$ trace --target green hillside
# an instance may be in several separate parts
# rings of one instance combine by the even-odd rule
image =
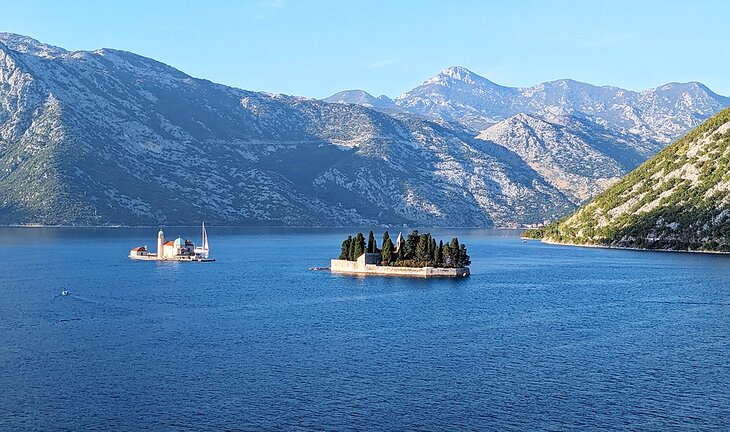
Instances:
[[[730,109],[725,109],[671,145],[627,175],[619,182],[567,217],[543,228],[525,231],[524,236],[559,243],[655,249],[709,251],[730,251]]]

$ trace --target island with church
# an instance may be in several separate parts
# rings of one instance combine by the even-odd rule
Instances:
[[[157,249],[155,254],[148,250],[147,246],[141,246],[133,248],[128,255],[130,259],[148,261],[166,261],[189,262],[212,262],[216,260],[209,257],[209,245],[207,233],[204,223],[202,223],[201,246],[197,248],[192,241],[179,237],[175,240],[165,241],[164,233],[162,229],[159,230],[157,238]]]
[[[465,245],[455,237],[448,244],[441,241],[437,243],[430,233],[419,234],[418,230],[414,230],[404,239],[401,232],[394,241],[390,238],[389,233],[384,231],[380,249],[371,230],[366,241],[363,233],[358,233],[354,236],[349,236],[343,241],[340,256],[331,260],[330,271],[334,273],[360,275],[402,276],[411,277],[449,277],[458,278],[470,276],[469,266],[471,262]]]

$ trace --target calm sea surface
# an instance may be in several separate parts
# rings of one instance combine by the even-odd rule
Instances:
[[[472,276],[464,280],[430,280],[345,277],[307,270],[339,254],[343,230],[251,230],[209,227],[213,263],[132,262],[125,256],[134,245],[155,245],[156,229],[0,229],[0,430],[169,429],[318,430],[730,430],[730,257],[572,248],[520,242],[516,232],[481,231],[433,232],[443,238],[455,233],[470,246]],[[166,236],[199,239],[198,228],[168,228]],[[65,288],[71,296],[57,296]]]

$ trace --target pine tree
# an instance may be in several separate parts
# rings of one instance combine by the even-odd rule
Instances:
[[[350,245],[352,241],[352,238],[353,237],[349,236],[343,241],[341,249],[341,253],[339,257],[340,260],[347,260],[349,259],[349,255]]]
[[[460,261],[459,258],[459,254],[460,250],[458,238],[454,237],[451,241],[450,246],[451,260],[453,267],[458,267]]]
[[[466,248],[465,244],[461,244],[460,246],[459,257],[459,267],[466,267],[470,265],[471,261]]]
[[[453,267],[452,262],[452,256],[451,249],[448,243],[443,246],[443,267],[444,267],[448,268]]]
[[[367,252],[370,253],[375,253],[376,251],[376,244],[373,232],[371,229],[369,232],[367,244]]]
[[[390,238],[386,238],[383,245],[381,253],[381,265],[389,266],[392,260],[393,243]]]
[[[415,258],[416,253],[416,249],[420,240],[420,236],[419,235],[418,230],[413,230],[407,237],[405,243],[406,249],[404,252],[404,258],[409,259]]]
[[[426,234],[419,237],[419,241],[416,247],[415,255],[415,259],[420,263],[426,263],[429,259],[429,255],[428,257],[429,252],[430,242]]]

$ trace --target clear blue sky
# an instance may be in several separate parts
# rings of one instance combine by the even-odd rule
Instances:
[[[639,90],[671,82],[700,81],[719,94],[730,95],[730,2],[722,1],[558,1],[444,1],[306,0],[196,1],[76,0],[70,1],[0,0],[0,31],[19,33],[72,50],[90,50],[105,47],[127,50],[160,60],[196,77],[247,89],[322,98],[340,90],[357,88],[394,97],[451,65],[462,65],[498,83],[511,86],[527,86],[564,77],[600,85],[606,84]]]

